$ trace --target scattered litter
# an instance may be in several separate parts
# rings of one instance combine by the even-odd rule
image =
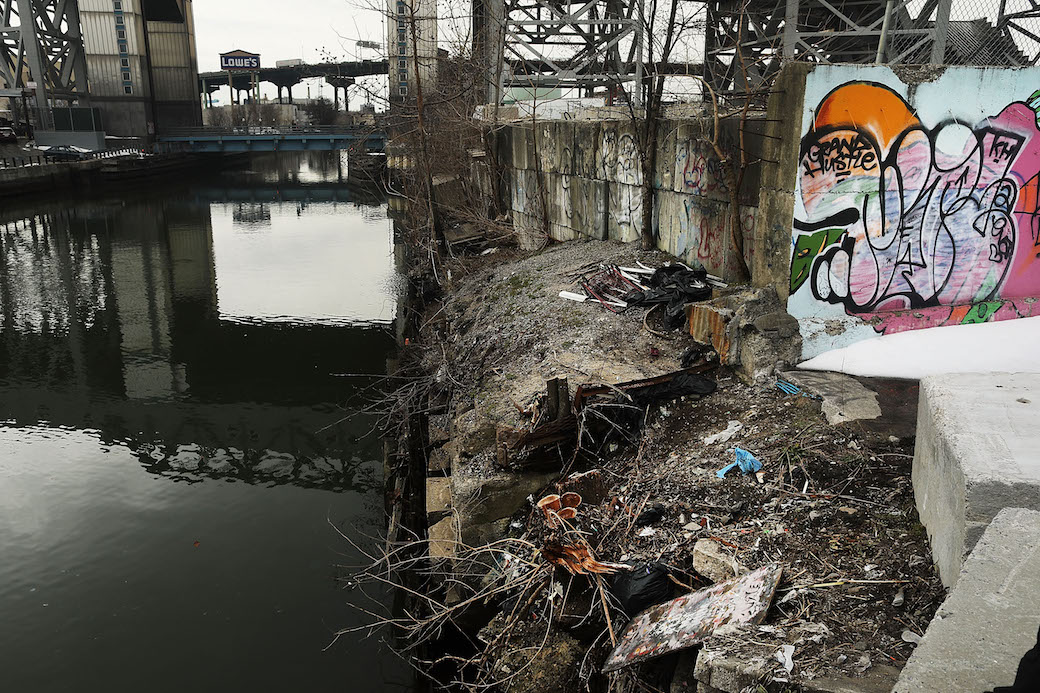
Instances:
[[[749,624],[758,625],[764,617],[773,597],[782,572],[781,564],[771,564],[746,575],[678,598],[643,611],[627,627],[620,638],[618,644],[608,657],[602,671],[606,673],[646,660],[690,647],[704,641],[717,629],[728,624],[740,625]]]
[[[650,537],[656,535],[656,530],[653,528],[648,526],[643,528],[636,536],[643,537]]]
[[[838,507],[838,511],[849,515],[853,515],[857,513],[857,509],[845,506]]]
[[[638,516],[634,522],[634,526],[641,527],[653,524],[661,520],[664,515],[666,509],[664,505],[657,504],[647,509]]]
[[[903,605],[905,600],[905,596],[904,589],[901,587],[894,597],[892,601],[892,606],[899,607]]]
[[[734,420],[730,420],[726,429],[720,432],[704,438],[703,441],[705,445],[713,445],[719,443],[725,443],[732,439],[739,431],[743,429],[743,425],[740,421]]]
[[[775,652],[775,657],[789,674],[793,671],[794,664],[792,659],[795,648],[793,645],[785,645]]]
[[[799,387],[788,381],[778,378],[776,382],[777,387],[786,394],[793,396],[798,395],[815,400],[821,400],[822,398],[818,395],[802,391]]]
[[[875,580],[881,578],[883,574],[879,569],[878,571],[879,566],[875,564],[866,564],[864,567],[865,578],[869,580]]]
[[[735,450],[736,461],[717,471],[715,475],[719,478],[724,478],[728,472],[735,468],[739,468],[742,474],[745,475],[759,471],[762,467],[761,462],[754,457],[751,453],[738,447]]]
[[[588,296],[564,290],[559,292],[559,297],[569,300],[577,302],[582,303],[588,300]]]
[[[659,563],[644,563],[635,566],[629,571],[618,574],[614,579],[609,591],[625,614],[631,618],[642,611],[672,598],[675,586],[669,576],[670,572],[666,565]]]
[[[481,251],[480,255],[483,256],[493,254],[499,251],[499,247],[491,247]]]
[[[596,300],[611,312],[619,313],[615,308],[626,309],[630,303],[624,297],[647,288],[641,284],[633,280],[632,275],[628,275],[616,266],[609,266],[584,278],[580,282],[581,287],[585,290],[589,297]]]
[[[901,639],[905,642],[910,643],[916,645],[920,643],[923,637],[910,630],[904,630],[901,635]]]

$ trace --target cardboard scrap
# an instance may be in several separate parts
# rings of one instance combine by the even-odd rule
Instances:
[[[693,646],[702,642],[723,625],[759,624],[771,603],[782,573],[782,565],[774,563],[742,576],[646,609],[634,618],[623,633],[616,647],[608,657],[602,669],[604,673]]]

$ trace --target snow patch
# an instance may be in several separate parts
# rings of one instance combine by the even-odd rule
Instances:
[[[917,379],[927,376],[954,373],[1021,372],[1040,373],[1040,316],[985,323],[948,326],[910,331],[863,340],[846,347],[828,351],[798,365],[799,370],[831,371],[860,376]]]

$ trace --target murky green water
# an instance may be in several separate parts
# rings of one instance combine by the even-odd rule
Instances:
[[[391,227],[382,201],[351,192],[338,182],[343,171],[336,154],[285,155],[243,163],[243,170],[185,176],[194,182],[161,184],[117,198],[0,209],[0,689],[7,691],[406,691],[411,680],[405,666],[374,638],[344,637],[331,646],[334,632],[359,622],[337,580],[338,565],[358,560],[335,529],[360,537],[382,531],[380,442],[364,435],[372,422],[362,418],[327,428],[345,414],[341,407],[365,381],[335,373],[382,373],[393,346],[396,288]]]

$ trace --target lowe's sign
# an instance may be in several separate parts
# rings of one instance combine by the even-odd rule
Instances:
[[[221,70],[258,70],[261,68],[260,55],[240,50],[237,50],[220,54],[220,64]]]

